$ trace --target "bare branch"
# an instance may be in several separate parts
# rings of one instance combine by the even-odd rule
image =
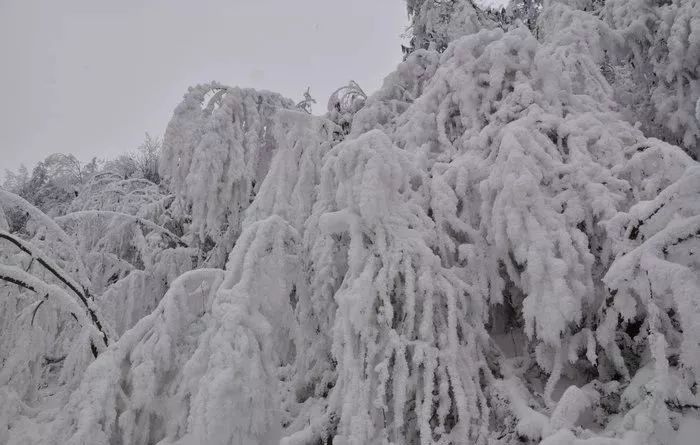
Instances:
[[[43,303],[45,302],[48,297],[48,293],[44,298],[37,303],[32,312],[32,315],[30,324],[33,326],[34,320],[39,308],[40,308]]]

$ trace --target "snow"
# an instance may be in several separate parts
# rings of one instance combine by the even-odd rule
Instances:
[[[476,0],[475,3],[479,6],[483,8],[491,8],[498,9],[506,7],[510,2],[512,0]]]
[[[699,432],[700,324],[700,166],[693,159],[696,79],[688,75],[696,54],[694,2],[547,1],[529,25],[472,7],[471,1],[441,2],[409,0],[414,39],[404,60],[369,97],[353,81],[335,91],[325,116],[313,116],[277,94],[210,83],[190,88],[170,119],[160,160],[161,184],[102,171],[85,180],[76,197],[45,213],[15,194],[0,189],[0,233],[22,240],[0,248],[0,442],[11,444],[312,444],[510,444],[653,445],[691,442]],[[625,91],[630,81],[645,73],[663,82],[640,83],[640,92]],[[68,279],[60,280],[35,263],[39,256]],[[103,320],[110,344],[103,344],[91,310]],[[84,292],[85,306],[71,288]]]
[[[679,427],[675,445],[692,445],[696,443],[700,434],[700,419],[696,418],[688,417],[681,423]]]

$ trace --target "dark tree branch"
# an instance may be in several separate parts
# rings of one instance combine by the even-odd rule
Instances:
[[[12,243],[22,251],[30,256],[32,262],[36,259],[38,262],[60,281],[70,289],[86,304],[87,292],[84,288],[85,294],[79,290],[77,285],[57,270],[57,267],[51,265],[45,260],[36,254],[28,243],[4,231],[0,231],[0,239],[4,239]]]
[[[55,357],[45,356],[44,359],[45,363],[48,364],[52,364],[59,363],[65,359],[66,357],[65,355],[60,357]]]
[[[636,240],[639,234],[641,226],[647,222],[663,208],[668,202],[663,202],[652,212],[646,217],[637,221],[635,225],[630,228],[628,238],[631,240]]]
[[[25,281],[18,279],[15,277],[10,276],[0,273],[0,280],[12,283],[18,286],[36,293],[39,293],[35,286]],[[91,340],[90,345],[93,356],[96,358],[98,354],[98,350],[94,343]],[[32,317],[32,323],[36,312],[36,311],[41,304],[41,302],[34,310]],[[79,320],[76,314],[71,312],[71,314],[76,321],[80,321]],[[105,345],[107,345],[105,336],[104,332],[100,331],[103,336],[105,341]],[[44,298],[48,298],[48,293],[47,293]]]
[[[78,265],[79,282],[87,282],[87,276],[84,271],[84,264],[82,263],[75,245],[73,241],[70,237],[56,222],[30,203],[21,197],[17,195],[0,188],[0,205],[16,207],[22,209],[35,220],[40,223],[48,230],[54,234],[61,241],[74,257]]]
[[[36,289],[35,288],[28,284],[10,277],[0,274],[0,280],[1,280],[12,283],[18,286],[36,293]]]
[[[700,229],[694,233],[691,233],[685,236],[678,238],[672,242],[667,243],[663,248],[662,251],[665,257],[668,256],[668,251],[669,247],[673,247],[681,244],[694,238],[700,238]]]
[[[57,266],[50,263],[39,255],[30,244],[4,231],[0,231],[0,238],[9,241],[22,251],[30,256],[34,261],[34,259],[74,293],[76,294],[87,311],[91,321],[102,335],[106,347],[109,345],[108,337],[98,316],[88,300],[92,300],[88,290],[84,288],[81,291],[73,280],[69,278],[67,274]],[[34,289],[30,288],[31,291],[38,292]]]
[[[33,323],[38,310],[41,306],[46,300],[48,298],[48,294],[46,294],[44,298],[45,299],[40,300],[39,302],[33,310],[32,312],[32,316],[30,324],[33,326]]]

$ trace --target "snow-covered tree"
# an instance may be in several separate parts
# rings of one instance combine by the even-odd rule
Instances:
[[[80,191],[65,215],[52,218],[16,194],[0,189],[0,255],[0,328],[5,333],[0,339],[1,364],[0,377],[3,399],[8,399],[8,409],[30,410],[47,403],[62,404],[79,383],[87,366],[127,329],[153,310],[174,279],[191,268],[195,253],[178,236],[158,224],[170,221],[166,210],[173,199],[162,195],[154,184],[144,180],[123,180],[110,174],[99,174],[93,176]],[[8,225],[5,215],[13,212],[24,215],[21,225]],[[4,443],[8,420],[4,418],[0,442]]]
[[[15,173],[8,171],[3,185],[4,189],[19,195],[51,216],[55,216],[65,213],[72,200],[76,197],[81,187],[92,175],[96,173],[99,167],[96,158],[86,164],[82,164],[75,156],[58,153],[49,156],[34,167],[31,175],[28,175],[27,169],[23,166]]]
[[[312,112],[312,105],[317,101],[310,95],[310,87],[303,93],[303,98],[300,102],[296,104],[296,108],[306,112],[306,113],[311,114]]]
[[[54,263],[88,289],[100,290],[93,306],[109,323],[108,345],[95,345],[97,356],[71,361],[69,390],[52,399],[36,387],[61,388],[36,358],[58,346],[20,326],[23,319],[52,333],[60,323],[85,323],[62,336],[64,343],[80,337],[83,348],[99,338],[87,310],[39,271],[25,269],[26,250],[0,250],[1,271],[46,293],[69,317],[41,313],[40,301],[21,306],[31,291],[4,286],[13,315],[0,319],[13,332],[0,346],[32,350],[2,369],[4,406],[0,412],[0,440],[8,443],[115,444],[511,444],[670,444],[699,407],[700,339],[700,166],[683,149],[630,122],[618,77],[610,76],[611,57],[638,45],[610,15],[622,2],[546,1],[534,27],[521,24],[499,27],[468,1],[408,1],[415,36],[413,49],[374,95],[366,96],[354,82],[332,95],[327,116],[313,116],[277,94],[208,84],[189,89],[166,130],[160,168],[163,186],[110,174],[95,175],[72,205],[72,213],[53,219],[6,193],[4,207],[22,205],[35,220],[17,236],[0,217],[5,235],[56,253]],[[21,363],[32,363],[33,374],[20,375]]]
[[[156,184],[160,183],[159,168],[159,163],[160,153],[162,146],[161,139],[152,137],[149,133],[146,133],[144,142],[137,148],[136,165],[138,171],[141,177]]]
[[[159,137],[154,137],[146,133],[144,142],[138,146],[135,152],[126,153],[118,156],[105,162],[102,171],[108,171],[116,174],[122,177],[122,179],[137,178],[145,179],[156,184],[160,183],[159,166],[160,153],[162,146],[162,142]]]
[[[428,49],[432,44],[432,49],[442,52],[451,41],[459,37],[478,31],[484,24],[480,18],[484,16],[479,9],[475,6],[473,0],[407,0],[407,10],[411,20],[410,29],[412,36],[408,50],[409,53],[418,49]]]
[[[670,0],[607,0],[603,11],[604,21],[618,31],[623,38],[626,51],[616,57],[626,61],[618,70],[619,101],[629,109],[630,119],[640,121],[644,130],[683,147],[697,159],[700,154],[700,123],[696,111],[697,104],[700,98],[700,4],[696,1]]]
[[[364,106],[367,99],[367,95],[357,83],[351,80],[348,84],[335,90],[329,98],[327,106],[328,118],[341,127],[343,134],[349,133],[354,115]]]
[[[253,200],[264,179],[278,145],[272,133],[273,117],[277,110],[295,108],[292,101],[274,93],[249,89],[231,88],[214,83],[192,87],[176,109],[164,136],[160,175],[176,197],[175,206],[191,220],[192,241],[208,253],[207,264],[222,266],[240,231],[244,211]]]

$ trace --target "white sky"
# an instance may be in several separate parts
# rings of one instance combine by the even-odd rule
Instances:
[[[22,162],[29,168],[53,152],[73,153],[84,162],[94,156],[107,159],[135,148],[143,140],[145,131],[161,136],[173,110],[189,85],[216,80],[226,84],[275,90],[297,101],[308,85],[318,102],[313,111],[323,113],[329,93],[353,78],[368,92],[374,91],[401,60],[400,42],[407,23],[404,0],[0,0],[0,178],[5,168],[16,169]]]

